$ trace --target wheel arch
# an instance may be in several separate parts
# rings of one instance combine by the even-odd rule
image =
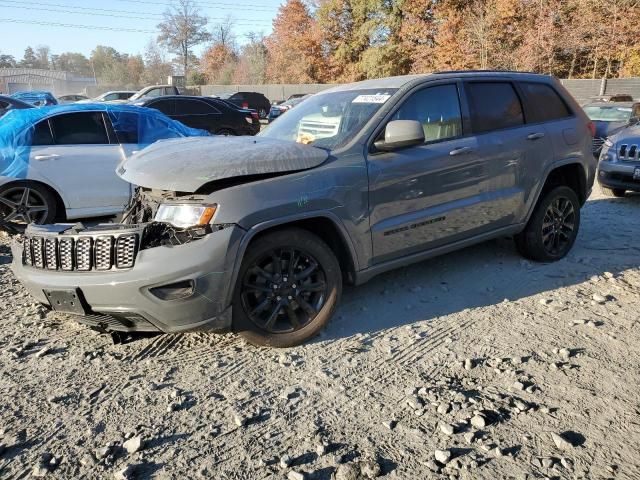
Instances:
[[[572,189],[577,195],[581,205],[585,203],[589,194],[589,189],[587,183],[587,173],[583,164],[578,159],[568,159],[565,161],[551,165],[545,176],[544,182],[540,184],[540,187],[534,203],[533,201],[527,213],[525,225],[529,220],[539,202],[549,190],[560,185],[565,185]]]
[[[0,189],[4,189],[5,187],[9,187],[19,185],[31,184],[35,184],[43,188],[48,190],[53,196],[56,202],[56,219],[65,220],[66,218],[66,208],[65,203],[62,197],[56,189],[50,185],[46,183],[39,180],[27,179],[17,179],[6,182],[0,185]]]
[[[328,212],[315,212],[306,214],[269,221],[258,224],[247,231],[238,248],[227,299],[227,304],[231,303],[236,282],[245,253],[250,244],[259,238],[271,232],[293,227],[302,229],[314,234],[324,241],[334,253],[341,267],[344,281],[348,283],[354,283],[358,265],[357,258],[353,244],[346,230],[338,218]]]

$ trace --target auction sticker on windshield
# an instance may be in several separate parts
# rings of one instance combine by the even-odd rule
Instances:
[[[366,95],[360,95],[353,99],[351,103],[374,103],[381,104],[386,102],[392,95],[386,94],[368,94],[370,95],[364,94]]]

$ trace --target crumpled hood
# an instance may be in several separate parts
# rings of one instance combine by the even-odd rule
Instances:
[[[631,145],[636,144],[640,144],[640,124],[635,124],[637,125],[630,126],[619,131],[612,135],[609,139],[614,145],[618,146],[622,144],[627,144]]]
[[[126,181],[142,187],[193,193],[208,182],[232,177],[297,171],[313,168],[322,164],[328,157],[328,151],[310,146],[293,142],[268,138],[247,136],[237,137],[212,136],[161,140],[144,149],[121,164],[116,172]]]

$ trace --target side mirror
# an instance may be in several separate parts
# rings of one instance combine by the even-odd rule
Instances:
[[[392,151],[401,148],[423,144],[425,141],[424,131],[421,123],[414,120],[393,120],[386,125],[384,140],[379,140],[374,143],[375,148],[382,151]]]

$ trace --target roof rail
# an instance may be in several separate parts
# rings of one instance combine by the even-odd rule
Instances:
[[[511,73],[526,74],[530,74],[543,75],[535,72],[526,71],[522,71],[494,69],[470,69],[468,70],[455,70],[441,71],[431,72],[434,74],[449,74],[472,73]]]

